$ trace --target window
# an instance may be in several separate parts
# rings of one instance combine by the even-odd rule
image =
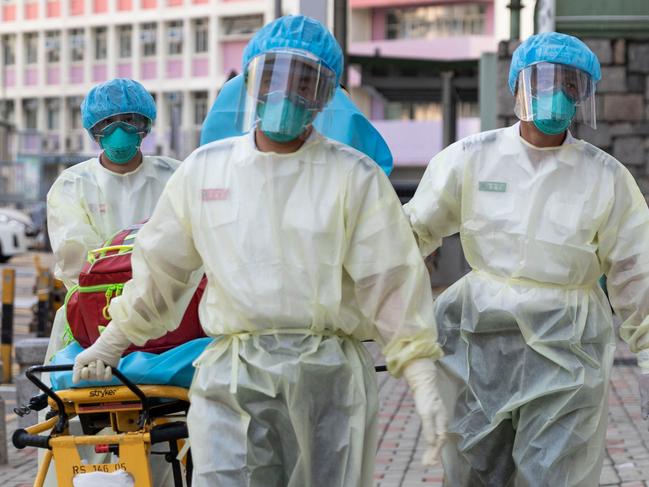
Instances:
[[[6,35],[2,37],[3,62],[5,66],[15,65],[16,35]]]
[[[429,38],[468,35],[480,35],[485,33],[486,17],[486,5],[460,4],[458,5],[443,5],[420,7],[409,7],[388,9],[386,13],[386,39]]]
[[[172,21],[167,24],[167,31],[168,53],[170,55],[177,55],[182,54],[183,46],[183,25],[182,21]]]
[[[119,58],[130,58],[132,55],[132,26],[128,25],[118,27],[119,56]]]
[[[154,23],[147,23],[142,25],[140,34],[142,45],[142,52],[143,56],[147,57],[156,56],[156,45],[157,25]]]
[[[25,99],[23,102],[23,111],[25,127],[27,129],[37,129],[37,114],[38,104],[36,99]]]
[[[228,17],[222,19],[224,36],[232,36],[253,34],[264,25],[263,15],[247,15],[246,16]]]
[[[83,29],[71,29],[69,37],[71,52],[71,61],[76,62],[83,61],[84,57],[84,33]]]
[[[52,31],[46,33],[45,37],[45,41],[46,61],[49,63],[58,63],[60,60],[60,35],[59,31]]]
[[[107,55],[107,27],[99,27],[94,30],[94,56],[95,60],[101,60],[106,59]]]
[[[208,19],[198,19],[193,21],[194,43],[194,53],[203,53],[208,51],[209,33],[209,24]]]
[[[82,97],[73,97],[68,99],[68,104],[67,102],[68,110],[68,118],[70,122],[70,129],[81,129],[82,127],[81,115],[80,106],[82,101]]]
[[[202,126],[205,119],[207,115],[208,109],[208,92],[195,92],[193,95],[194,123],[193,125]]]
[[[60,111],[59,100],[57,99],[50,99],[46,101],[46,121],[48,130],[58,130],[59,128]]]
[[[14,100],[0,100],[0,118],[10,123],[15,123],[15,119]]]
[[[27,33],[24,38],[25,42],[25,58],[26,64],[34,64],[38,62],[38,33]]]

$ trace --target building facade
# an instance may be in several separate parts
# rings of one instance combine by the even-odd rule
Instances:
[[[79,106],[86,93],[95,84],[118,76],[139,79],[155,98],[159,114],[152,132],[143,143],[144,152],[184,157],[198,145],[200,127],[223,82],[239,71],[242,52],[252,33],[274,17],[275,0],[0,0],[0,118],[16,126],[16,152],[23,166],[13,191],[25,191],[27,199],[41,199],[62,167],[96,154],[97,147],[82,128]],[[348,44],[350,67],[347,84],[355,101],[383,133],[395,155],[397,167],[423,167],[432,155],[443,147],[440,90],[434,87],[440,73],[458,61],[470,67],[459,72],[458,83],[467,83],[467,77],[476,78],[477,61],[483,52],[496,50],[499,26],[506,17],[499,9],[497,0],[349,0]],[[477,89],[471,88],[457,98],[458,137],[479,130]],[[331,27],[334,8],[323,8],[325,0],[283,0],[283,12],[320,12]]]

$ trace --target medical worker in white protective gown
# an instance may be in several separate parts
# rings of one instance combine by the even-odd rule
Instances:
[[[76,285],[89,251],[100,247],[118,231],[150,217],[166,183],[181,163],[177,160],[161,156],[143,156],[140,148],[143,138],[147,136],[156,117],[156,107],[153,98],[139,82],[128,79],[113,79],[92,88],[81,105],[82,124],[89,134],[103,149],[98,156],[72,166],[61,173],[47,194],[47,217],[49,235],[55,258],[55,277],[63,281],[68,290]],[[46,363],[72,339],[63,307],[56,314],[46,355]],[[164,464],[165,478],[171,479],[171,471]],[[157,485],[165,485],[160,477],[155,476]],[[160,474],[159,468],[154,468],[154,475]]]
[[[622,320],[621,334],[638,357],[642,370],[649,370],[649,210],[633,177],[621,163],[603,151],[572,136],[567,127],[575,120],[595,126],[595,89],[601,70],[597,58],[582,41],[564,34],[550,33],[529,37],[513,54],[508,85],[516,98],[515,111],[520,121],[511,127],[478,134],[456,142],[432,159],[414,197],[405,207],[424,257],[440,246],[442,238],[459,231],[464,251],[472,271],[443,293],[435,303],[439,340],[446,354],[439,365],[441,395],[449,412],[449,440],[442,453],[447,486],[576,486],[591,487],[599,484],[607,422],[608,385],[615,343],[611,310],[597,279],[605,273],[612,307]]]
[[[74,378],[106,377],[129,342],[140,343],[176,327],[197,283],[193,272],[203,264],[209,282],[199,310],[206,333],[219,338],[196,362],[197,369],[190,392],[189,433],[195,468],[193,480],[195,487],[352,487],[371,487],[376,449],[377,388],[373,362],[360,340],[370,338],[381,344],[391,373],[404,376],[413,390],[428,449],[423,460],[431,464],[443,439],[445,419],[435,385],[435,359],[441,357],[434,324],[429,278],[407,220],[389,181],[378,165],[358,151],[319,135],[310,123],[331,97],[343,69],[342,52],[334,38],[318,21],[302,16],[285,16],[257,32],[244,52],[245,85],[241,100],[254,127],[248,134],[207,144],[190,155],[169,182],[150,221],[139,232],[133,257],[133,279],[109,308],[113,321],[95,344],[76,358]]]

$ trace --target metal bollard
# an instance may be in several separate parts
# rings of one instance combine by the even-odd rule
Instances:
[[[3,383],[10,383],[12,378],[12,350],[14,322],[15,280],[16,273],[15,269],[9,268],[5,268],[2,272],[2,318],[0,338],[0,355],[3,366],[2,371]]]
[[[48,336],[47,332],[50,300],[50,284],[51,278],[49,270],[45,268],[40,268],[38,271],[38,275],[37,292],[38,296],[37,319],[37,328],[36,333],[37,337],[46,337]]]

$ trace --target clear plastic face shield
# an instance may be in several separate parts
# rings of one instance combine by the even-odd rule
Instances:
[[[245,72],[245,87],[241,96],[238,125],[240,130],[245,132],[257,126],[270,138],[278,142],[287,142],[298,138],[313,121],[316,116],[332,98],[336,84],[336,74],[316,57],[305,51],[287,49],[280,51],[270,51],[255,57],[249,63]]]
[[[568,128],[572,120],[587,124],[594,129],[596,128],[595,84],[589,74],[576,68],[565,65],[545,62],[541,62],[527,67],[519,73],[516,91],[515,113],[520,120],[524,121],[533,122],[538,129],[547,134],[560,134]]]

